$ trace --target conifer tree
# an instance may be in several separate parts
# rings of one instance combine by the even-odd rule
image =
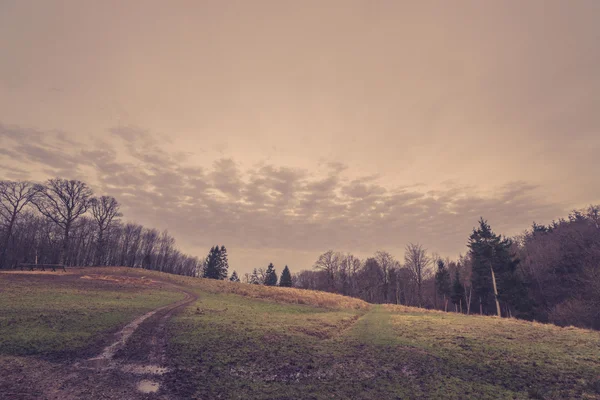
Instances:
[[[505,315],[514,315],[527,318],[531,310],[531,305],[526,293],[526,287],[518,273],[517,268],[520,260],[513,258],[510,249],[512,242],[508,239],[504,239],[493,232],[488,222],[481,218],[478,229],[474,229],[469,239],[469,246],[472,262],[472,285],[476,300],[480,305],[480,313],[501,315],[501,308],[505,310]]]
[[[239,283],[240,281],[240,280],[235,270],[234,270],[230,278],[230,281],[233,282]]]
[[[452,292],[451,296],[452,302],[455,306],[455,309],[462,311],[462,305],[465,304],[465,298],[464,287],[460,280],[459,272],[460,271],[456,270],[455,277],[452,287]]]
[[[291,287],[292,285],[292,277],[289,269],[287,265],[286,265],[281,274],[279,285],[279,286],[284,287]]]
[[[259,278],[257,269],[255,267],[251,275],[250,276],[250,283],[253,284],[259,285],[261,283]]]
[[[221,273],[221,252],[218,246],[215,246],[211,248],[206,260],[204,272],[204,278],[215,279],[223,279]]]
[[[227,251],[224,245],[220,247],[219,258],[219,279],[223,279],[221,280],[227,279],[229,265],[228,264],[228,258]]]
[[[447,311],[447,304],[451,293],[451,289],[450,274],[443,260],[439,259],[437,263],[438,268],[435,275],[435,282],[437,293],[442,296],[444,306],[444,310]]]
[[[264,285],[269,286],[276,286],[278,278],[273,264],[271,263],[270,263],[267,269],[265,277]]]

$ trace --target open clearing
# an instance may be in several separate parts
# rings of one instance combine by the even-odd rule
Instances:
[[[512,320],[434,312],[397,306],[371,306],[359,300],[324,293],[185,278],[143,270],[120,268],[69,269],[67,273],[0,272],[0,399],[176,399],[180,398],[217,399],[415,399],[420,398],[473,399],[600,399],[600,332]]]

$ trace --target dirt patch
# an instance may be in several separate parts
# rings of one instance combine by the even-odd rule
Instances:
[[[33,357],[0,357],[0,399],[58,399],[62,400],[87,399],[149,399],[171,399],[161,382],[170,374],[166,366],[165,351],[167,340],[164,336],[166,323],[174,314],[196,300],[196,295],[175,286],[171,283],[137,277],[94,274],[84,275],[82,270],[79,274],[44,274],[44,278],[65,282],[75,280],[91,281],[110,285],[138,287],[142,285],[156,285],[167,286],[186,294],[184,299],[151,311],[132,321],[115,334],[114,340],[92,359],[51,360]],[[132,335],[142,324],[145,328],[138,339],[148,344],[135,355],[137,362],[133,363],[118,354],[125,354]],[[24,276],[19,272],[20,277],[16,274],[11,274],[11,278],[20,279]]]

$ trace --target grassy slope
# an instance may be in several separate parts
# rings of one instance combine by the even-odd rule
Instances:
[[[358,300],[317,292],[234,284],[160,274],[161,278],[194,290],[200,299],[171,321],[168,329],[171,336],[169,351],[173,371],[166,386],[181,398],[285,399],[294,398],[312,399],[351,398],[360,399],[423,398],[465,399],[506,398],[600,398],[600,333],[503,319],[440,313],[395,306],[370,306]],[[105,332],[150,308],[175,300],[178,295],[161,289],[143,289],[107,282],[101,287],[50,283],[7,289],[0,278],[0,354],[16,354],[14,349],[33,348],[42,349],[62,343],[53,339],[39,344],[36,336],[28,335],[27,329],[41,329],[44,338],[50,324],[63,333],[77,337],[79,329],[86,333],[84,337],[60,346],[83,348],[91,343],[94,333]],[[105,274],[119,273],[135,278],[160,276],[154,272],[136,270],[102,269]],[[20,294],[34,292],[34,299],[21,305],[16,301]],[[96,314],[99,309],[110,311],[108,321]],[[3,321],[12,321],[8,328]]]
[[[61,358],[72,355],[79,356],[96,351],[110,339],[113,332],[134,318],[150,310],[183,298],[182,294],[169,289],[147,285],[143,282],[100,280],[82,279],[78,276],[67,276],[66,280],[57,279],[58,275],[44,274],[0,274],[0,355],[42,355]]]
[[[258,292],[251,298],[231,294],[232,288],[248,286],[192,280],[200,299],[171,323],[171,361],[184,372],[170,387],[182,396],[204,398],[312,398],[316,399],[347,398],[365,399],[412,398],[476,399],[521,398],[600,398],[600,332],[531,323],[522,321],[436,312],[397,306],[347,306],[345,298],[336,306],[339,296],[319,294],[329,299],[326,307],[303,305],[275,303],[259,298],[262,290],[266,297],[273,297],[270,291],[281,292],[285,289],[250,287]],[[222,292],[207,289],[207,284],[220,285]],[[294,291],[290,299],[301,295]]]

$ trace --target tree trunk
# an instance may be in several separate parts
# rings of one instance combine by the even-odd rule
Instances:
[[[480,303],[480,315],[483,315],[483,310],[482,301],[481,297],[479,297]]]
[[[498,294],[495,276],[491,263],[490,264],[490,268],[492,277],[494,293],[495,301],[496,305],[497,315],[499,317],[501,317],[501,311],[500,304],[498,298]]]
[[[470,308],[472,297],[472,287],[470,287],[469,290],[469,294],[467,299],[467,315],[470,315]],[[466,289],[465,292],[466,294]]]
[[[12,232],[16,218],[16,211],[12,216],[8,227],[6,233],[6,237],[4,241],[2,249],[2,253],[0,255],[0,268],[3,268],[6,258],[6,254],[8,250],[8,247],[10,243],[10,239],[12,235]]]
[[[69,243],[70,225],[68,222],[65,226],[64,237],[62,249],[62,253],[63,253],[60,257],[62,264],[66,266],[68,264],[68,260],[69,254],[68,255],[69,247]]]

